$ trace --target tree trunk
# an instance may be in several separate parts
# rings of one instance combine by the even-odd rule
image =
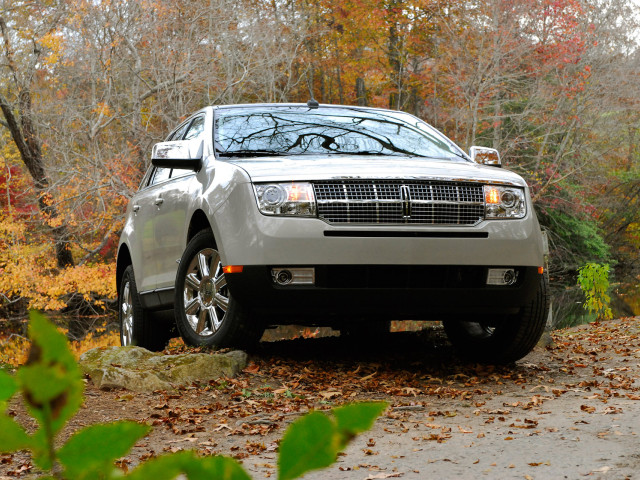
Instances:
[[[389,27],[388,46],[388,57],[392,72],[392,76],[395,76],[394,83],[396,84],[397,92],[390,92],[389,97],[389,109],[400,109],[400,103],[401,99],[400,96],[401,88],[400,90],[401,74],[401,64],[399,50],[399,40],[397,30],[395,24],[394,24]]]
[[[399,109],[398,103],[399,104],[398,98],[399,96],[397,92],[390,92],[389,95],[389,109]]]
[[[18,149],[22,160],[33,179],[36,193],[38,206],[43,216],[45,223],[49,226],[55,244],[57,264],[59,268],[69,267],[74,265],[73,257],[68,245],[69,234],[65,225],[59,224],[59,215],[52,198],[48,191],[49,183],[45,172],[40,143],[33,125],[31,113],[31,92],[25,88],[20,92],[18,109],[20,116],[20,126],[8,101],[0,92],[0,108],[4,115],[7,126]]]
[[[636,135],[638,128],[629,125],[628,130],[628,156],[625,168],[626,172],[631,171],[634,164],[636,148]]]
[[[357,77],[355,86],[357,103],[358,106],[367,106],[366,89],[365,83],[363,77]]]
[[[502,119],[501,102],[500,95],[498,95],[495,100],[494,108],[493,131],[493,148],[500,150],[502,139],[501,137]]]

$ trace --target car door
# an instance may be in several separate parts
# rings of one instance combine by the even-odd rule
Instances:
[[[157,266],[158,270],[156,288],[160,290],[168,290],[173,288],[179,260],[185,247],[188,223],[190,216],[189,206],[193,203],[193,199],[197,196],[200,188],[196,173],[191,170],[172,169],[171,178],[158,190],[156,200],[157,212],[153,221],[156,238]],[[196,140],[204,136],[205,115],[201,114],[194,117],[182,138],[174,138],[171,140]]]
[[[134,268],[138,290],[142,294],[155,290],[157,282],[157,274],[158,270],[157,261],[158,252],[157,237],[154,224],[157,208],[156,202],[159,192],[164,184],[170,179],[171,169],[153,167],[146,183],[132,199],[132,219],[133,225],[131,238],[133,251],[136,253],[133,257]]]
[[[130,241],[134,253],[133,258],[133,264],[138,290],[142,294],[151,292],[157,289],[159,271],[161,271],[159,256],[163,243],[162,231],[158,231],[157,216],[163,202],[161,192],[166,189],[172,173],[172,169],[166,168],[151,167],[150,173],[146,175],[142,185],[132,200],[132,225]],[[166,140],[178,139],[182,138],[190,125],[191,119],[180,125],[168,136]]]

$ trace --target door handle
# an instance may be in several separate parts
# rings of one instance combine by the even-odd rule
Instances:
[[[136,204],[134,204],[132,208],[133,212],[136,213],[140,210],[140,205]]]
[[[164,202],[163,198],[159,197],[157,198],[156,198],[154,203],[156,204],[154,205],[160,206]]]

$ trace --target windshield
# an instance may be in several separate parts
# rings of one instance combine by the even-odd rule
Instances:
[[[468,159],[451,141],[427,124],[412,116],[401,112],[329,107],[312,109],[298,106],[223,107],[215,111],[216,151],[219,157],[245,157],[284,155],[325,155],[329,154],[411,156],[447,159]]]

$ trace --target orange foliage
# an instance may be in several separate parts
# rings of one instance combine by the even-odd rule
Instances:
[[[34,201],[30,196],[30,183],[20,169],[14,167],[17,163],[16,153],[6,146],[0,161],[0,172],[7,171],[11,173],[0,177],[0,237],[0,293],[9,299],[24,299],[28,307],[43,310],[60,310],[67,306],[70,294],[80,295],[86,302],[99,306],[116,297],[115,276],[115,266],[113,262],[88,263],[64,269],[56,268],[54,245],[47,229],[35,215],[36,209],[28,207],[29,203]],[[58,218],[58,222],[73,224],[74,212],[60,209],[63,214]],[[103,216],[102,221],[112,225],[115,221]],[[68,188],[66,194],[73,195],[76,189]],[[115,204],[121,208],[125,201],[121,200]],[[86,239],[91,247],[91,238]],[[72,244],[72,250],[77,247]],[[97,239],[93,244],[98,244]]]
[[[12,334],[10,335],[0,335],[0,364],[6,364],[16,366],[20,366],[26,362],[31,342],[26,338],[19,335]],[[114,346],[120,346],[120,339],[119,332],[115,331],[105,332],[105,329],[98,329],[94,332],[88,333],[85,338],[79,341],[73,341],[69,342],[69,348],[77,359],[85,352],[94,348],[102,348]],[[67,329],[59,328],[60,331],[66,335]]]
[[[30,342],[27,338],[14,334],[8,335],[0,335],[0,365],[5,364],[16,366],[23,365],[26,361],[30,344]]]
[[[21,2],[10,0],[6,5],[7,38],[15,38],[13,59],[29,78],[34,120],[48,176],[49,191],[42,201],[56,208],[58,217],[48,218],[38,210],[32,182],[6,129],[0,129],[0,298],[21,299],[30,307],[54,311],[66,307],[71,294],[78,294],[87,302],[98,305],[115,298],[114,260],[125,207],[147,167],[149,146],[160,139],[185,115],[209,103],[268,101],[307,101],[310,91],[322,103],[362,104],[400,109],[421,117],[450,136],[465,149],[473,144],[497,146],[506,160],[529,180],[538,206],[546,200],[554,209],[562,179],[574,177],[587,165],[596,165],[608,176],[611,159],[619,158],[628,168],[637,156],[636,113],[624,119],[625,102],[637,112],[636,90],[614,86],[611,107],[597,106],[612,93],[597,83],[603,67],[614,61],[614,50],[603,55],[597,45],[608,41],[603,30],[596,30],[586,3],[575,0],[537,0],[476,2],[421,0],[304,0],[300,2],[239,1],[227,12],[224,2],[149,0],[116,3],[86,0],[55,2]],[[68,245],[78,266],[58,270],[50,230],[61,225],[69,231]],[[605,130],[598,148],[591,148],[597,129],[580,127],[590,117],[592,122],[628,120],[630,141],[622,127],[616,136]],[[629,250],[635,258],[640,236],[637,218],[625,231]],[[4,82],[10,102],[17,102]],[[12,64],[1,51],[4,64]],[[586,183],[600,175],[579,180]],[[263,37],[248,34],[263,31]]]
[[[120,346],[120,335],[118,331],[113,331],[105,333],[102,329],[95,332],[90,332],[83,340],[70,342],[70,348],[73,354],[78,358],[85,352],[94,348],[102,348],[114,346]]]

